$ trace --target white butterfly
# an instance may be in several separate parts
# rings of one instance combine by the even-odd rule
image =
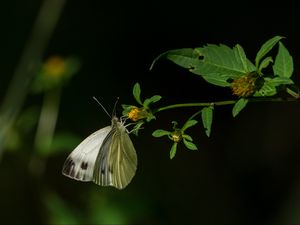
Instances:
[[[121,121],[121,123],[117,117],[113,116],[111,125],[103,128],[93,133],[84,140],[73,150],[64,163],[62,171],[63,175],[67,176],[73,179],[81,181],[92,181],[97,184],[103,186],[113,186],[119,189],[125,188],[130,182],[135,174],[137,167],[137,156],[132,141],[131,141],[127,130],[124,125],[125,121]]]

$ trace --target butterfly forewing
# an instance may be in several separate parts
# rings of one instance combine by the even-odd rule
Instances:
[[[93,174],[93,181],[97,184],[103,186],[108,186],[112,185],[112,168],[110,164],[109,166],[110,149],[113,135],[115,132],[115,128],[112,128],[104,140],[102,145],[99,151],[99,153],[96,159]]]
[[[83,181],[93,181],[93,173],[96,159],[99,152],[101,146],[105,138],[111,131],[111,125],[101,129],[95,132],[82,141],[71,153],[66,160],[63,166],[62,172],[64,175],[76,180]]]

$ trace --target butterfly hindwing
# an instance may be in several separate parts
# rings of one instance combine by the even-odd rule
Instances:
[[[62,172],[64,175],[76,180],[83,181],[91,181],[93,178],[93,172],[95,164],[96,159],[103,142],[105,138],[111,130],[111,126],[107,126],[95,132],[82,141],[71,153],[66,160],[63,166]]]
[[[126,187],[132,179],[135,174],[137,167],[137,156],[133,145],[131,141],[127,132],[119,132],[121,133],[115,135],[120,135],[117,139],[117,140],[113,142],[112,147],[111,159],[114,159],[113,168],[114,173],[113,180],[114,185],[120,189]]]
[[[93,181],[97,184],[104,186],[113,186],[119,189],[125,188],[132,179],[135,174],[137,166],[137,156],[133,145],[130,139],[126,129],[123,124],[119,122],[114,118],[112,121],[112,129],[104,140],[95,163],[94,176]]]

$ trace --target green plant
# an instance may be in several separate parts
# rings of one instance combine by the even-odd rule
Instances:
[[[275,36],[263,44],[256,55],[254,64],[247,58],[243,48],[238,44],[231,48],[223,44],[218,45],[212,44],[208,44],[202,47],[171,50],[161,54],[151,64],[150,71],[158,60],[166,59],[188,70],[192,73],[200,76],[209,83],[217,86],[221,88],[230,88],[235,99],[231,100],[210,102],[180,103],[156,108],[152,108],[152,103],[158,102],[162,96],[156,95],[141,102],[141,91],[140,86],[137,82],[133,88],[133,95],[139,106],[131,105],[123,105],[123,114],[136,123],[134,130],[136,135],[143,124],[156,118],[158,113],[164,111],[176,108],[194,107],[197,111],[189,118],[188,118],[182,128],[177,128],[177,122],[173,121],[173,127],[172,131],[168,131],[161,129],[154,131],[152,135],[156,137],[166,136],[173,141],[170,153],[171,160],[175,155],[178,143],[182,141],[187,149],[194,150],[198,150],[190,135],[185,134],[185,130],[189,127],[194,126],[199,122],[196,118],[201,115],[201,120],[207,136],[210,136],[213,119],[213,112],[215,107],[225,105],[233,105],[232,112],[233,117],[236,117],[246,106],[250,102],[273,101],[298,101],[300,97],[299,93],[299,89],[291,78],[293,71],[293,59],[289,52],[281,41],[283,36]],[[272,49],[277,45],[278,51],[275,57],[270,54]],[[289,97],[281,97],[285,92]]]

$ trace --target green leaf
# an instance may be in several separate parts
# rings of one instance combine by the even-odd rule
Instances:
[[[122,104],[121,103],[121,107],[124,109],[125,109],[133,107],[132,105]]]
[[[144,120],[143,122],[142,120],[138,122],[134,127],[132,131],[133,134],[137,136],[138,136],[138,133],[141,128],[142,130],[141,126],[144,124]]]
[[[189,69],[194,67],[195,63],[197,63],[198,59],[198,58],[193,49],[180,49],[178,50],[174,50],[170,51],[166,58],[175,63],[185,68]]]
[[[275,83],[271,81],[273,79],[269,78],[264,78],[264,82],[262,87],[252,95],[255,97],[258,97],[271,96],[275,95],[277,92],[276,87],[276,83]]]
[[[194,49],[198,52],[200,57],[198,61],[193,66],[190,70],[191,72],[201,76],[208,82],[223,87],[230,86],[230,83],[227,82],[228,79],[236,79],[255,70],[254,65],[247,59],[242,47],[238,45],[232,49],[225,45],[216,45],[210,44],[201,48]]]
[[[198,73],[197,69],[196,69],[192,72],[196,74],[197,74],[197,75],[201,75],[203,79],[209,83],[210,83],[217,86],[224,87],[229,87],[232,85],[226,81],[229,79],[227,76],[220,76],[220,74],[212,74],[212,73],[208,76],[204,76],[200,74],[200,71],[199,74]]]
[[[177,144],[179,143],[174,142],[171,148],[170,153],[170,159],[173,159],[175,157],[177,149]]]
[[[262,69],[266,68],[269,64],[269,63],[273,63],[273,60],[271,56],[264,58],[260,65],[259,64],[259,69],[258,70],[260,74],[262,70]]]
[[[273,96],[276,94],[277,94],[277,89],[275,88],[281,85],[291,84],[295,83],[289,78],[285,77],[277,77],[273,78],[265,77],[264,80],[263,86],[257,91],[255,92],[253,96],[256,97]]]
[[[152,96],[152,97],[145,100],[143,104],[143,105],[146,109],[149,105],[149,104],[154,103],[160,100],[162,97],[158,95],[156,95]]]
[[[169,131],[163,130],[161,129],[157,129],[159,130],[155,130],[152,134],[152,136],[157,137],[161,137],[166,135],[170,135],[172,133]]]
[[[183,48],[185,49],[180,49],[172,50],[165,52],[158,56],[152,63],[150,67],[150,71],[153,68],[155,63],[159,60],[164,58],[168,59],[176,64],[181,66],[185,68],[191,68],[194,64],[197,59],[197,57],[194,53],[194,50],[190,48]]]
[[[233,117],[236,117],[240,112],[247,104],[248,103],[248,99],[242,98],[240,98],[235,104],[232,111]]]
[[[276,77],[267,81],[269,82],[269,83],[274,85],[276,87],[280,85],[291,84],[295,83],[291,79],[287,77]]]
[[[146,121],[149,122],[154,119],[156,119],[156,115],[155,117],[152,113],[148,113],[148,116],[146,117]]]
[[[189,141],[193,141],[192,137],[190,135],[184,134],[183,133],[182,137],[187,140]]]
[[[240,58],[240,60],[242,64],[245,71],[249,71],[250,72],[255,71],[256,68],[255,67],[247,58],[245,53],[242,47],[238,44],[237,44],[234,49],[235,54],[237,54],[236,58]]]
[[[186,147],[190,150],[198,150],[197,146],[193,143],[188,141],[185,139],[183,139],[183,142]]]
[[[172,129],[173,127],[173,130],[177,129],[178,122],[177,121],[173,121],[171,122],[173,125]]]
[[[183,131],[184,131],[188,128],[193,126],[197,124],[199,122],[196,120],[188,120],[183,126],[181,129]]]
[[[133,108],[136,106],[121,104],[123,105],[121,105],[123,109],[122,114],[122,115],[127,116],[128,114],[132,109]]]
[[[151,67],[152,68],[154,63],[159,59],[165,58],[184,68],[189,69],[193,73],[201,76],[208,82],[219,86],[226,87],[231,85],[226,81],[230,78],[235,79],[243,75],[255,70],[255,66],[247,59],[243,49],[240,45],[237,45],[232,49],[225,45],[215,45],[209,44],[203,48],[189,49],[191,48],[180,49],[168,51],[162,54],[155,59]]]
[[[291,87],[286,88],[286,92],[295,98],[298,99],[300,98],[300,93],[299,88],[294,85],[289,86]]]
[[[288,51],[285,47],[280,41],[279,43],[279,48],[278,53],[275,59],[275,64],[274,62],[273,68],[274,74],[279,76],[281,77],[285,77],[289,78],[292,76],[293,72],[293,59],[291,55],[290,55]]]
[[[141,91],[139,83],[136,83],[133,88],[133,95],[136,100],[139,104],[143,105],[141,99],[140,100]]]
[[[211,127],[213,119],[213,107],[209,106],[211,107],[206,107],[202,109],[202,113],[201,113],[203,125],[204,126],[206,135],[209,137],[211,132]]]
[[[282,39],[284,37],[278,36],[276,36],[272,38],[271,39],[264,43],[258,52],[256,56],[255,61],[256,68],[259,68],[259,64],[261,59],[276,45],[278,41]]]

